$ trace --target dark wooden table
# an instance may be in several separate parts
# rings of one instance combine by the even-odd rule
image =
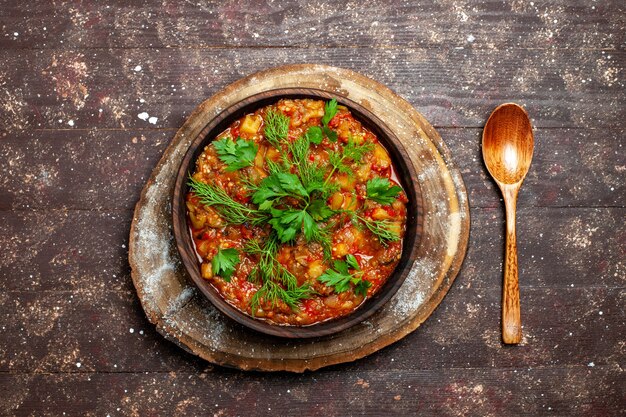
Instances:
[[[532,1],[353,2],[261,1],[247,7],[242,1],[206,2],[161,1],[61,2],[0,0],[0,410],[6,415],[266,415],[285,416],[368,415],[503,416],[507,415],[618,416],[625,411],[626,285],[625,27],[626,13],[623,1]],[[469,188],[472,219],[470,247],[461,273],[442,304],[422,327],[400,342],[363,360],[302,375],[249,373],[212,366],[169,343],[147,322],[132,286],[127,258],[127,242],[132,211],[141,189],[169,140],[196,104],[238,78],[275,65],[304,62],[329,64],[353,69],[388,85],[412,103],[438,130],[450,148]],[[536,127],[535,158],[520,197],[518,218],[524,342],[518,347],[502,346],[499,329],[503,220],[502,202],[481,161],[480,142],[482,127],[492,108],[509,100],[526,105]]]

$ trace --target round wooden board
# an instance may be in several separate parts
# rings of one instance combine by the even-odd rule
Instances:
[[[466,191],[460,174],[452,162],[449,151],[436,131],[410,104],[383,85],[350,70],[318,65],[303,64],[280,67],[254,74],[232,84],[197,107],[174,137],[144,188],[136,206],[130,234],[129,256],[133,281],[144,309],[149,319],[165,337],[187,350],[213,363],[249,370],[302,372],[361,358],[399,340],[417,328],[432,312],[445,296],[461,266],[468,242],[470,217]],[[222,109],[251,95],[264,91],[287,87],[297,87],[322,89],[358,102],[378,116],[397,136],[405,146],[416,171],[423,196],[424,214],[423,230],[418,258],[405,282],[391,300],[368,320],[335,335],[314,339],[290,340],[264,335],[241,326],[217,311],[194,287],[181,264],[171,229],[171,202],[172,188],[180,162],[191,141]]]

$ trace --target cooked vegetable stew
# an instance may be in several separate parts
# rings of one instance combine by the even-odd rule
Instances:
[[[201,275],[213,285],[227,302],[248,315],[282,325],[309,325],[349,314],[379,290],[392,273],[400,258],[406,222],[406,195],[396,180],[391,158],[375,135],[354,118],[348,109],[333,100],[285,99],[249,114],[234,122],[203,150],[196,162],[196,170],[189,180],[190,190],[186,197],[189,225],[201,264]]]

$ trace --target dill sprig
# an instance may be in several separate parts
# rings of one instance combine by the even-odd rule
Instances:
[[[270,280],[275,280],[280,282],[287,287],[287,289],[291,290],[297,287],[297,278],[276,259],[276,254],[278,250],[280,243],[275,233],[271,233],[266,240],[263,246],[255,239],[248,241],[244,247],[244,251],[250,254],[259,256],[259,261],[253,272],[255,276],[255,282]]]
[[[227,223],[234,224],[240,224],[249,223],[257,225],[265,222],[268,218],[267,214],[247,206],[234,200],[225,190],[220,187],[202,182],[190,177],[188,184],[193,192],[200,198],[200,202],[205,205],[214,207]]]
[[[282,146],[286,141],[288,137],[290,118],[283,114],[277,110],[268,110],[265,115],[265,120],[264,118],[265,126],[264,133],[266,140],[278,150],[282,150]]]
[[[332,222],[321,228],[317,228],[313,236],[312,241],[319,243],[322,248],[325,260],[330,260],[332,256],[332,238],[330,234],[330,231],[335,224],[336,223]]]
[[[310,286],[304,285],[290,290],[286,290],[277,283],[271,280],[266,280],[256,293],[252,297],[250,303],[251,310],[253,315],[256,312],[263,301],[269,302],[273,308],[277,304],[278,300],[282,301],[293,310],[297,310],[299,302],[304,299],[309,298],[312,292]]]
[[[273,308],[280,299],[291,308],[296,311],[298,302],[303,299],[309,298],[312,293],[311,287],[307,284],[298,287],[296,277],[283,266],[275,257],[279,246],[279,241],[275,233],[271,233],[262,247],[258,240],[252,240],[246,243],[244,251],[259,257],[258,263],[254,270],[251,272],[252,282],[258,283],[262,281],[262,285],[253,296],[250,303],[251,311],[254,316],[262,301],[269,302]],[[283,284],[284,288],[278,284]]]
[[[350,166],[346,164],[347,161],[351,161],[351,163],[359,163],[365,154],[372,151],[374,148],[374,144],[366,142],[359,144],[350,136],[346,145],[339,151],[333,151],[329,153],[329,162],[332,167],[330,172],[326,178],[324,185],[328,183],[332,176],[336,171],[350,175],[352,174],[352,170]]]
[[[397,229],[397,226],[392,222],[387,219],[379,220],[372,220],[354,213],[353,220],[356,219],[364,224],[363,225],[379,239],[381,243],[386,246],[388,242],[395,242],[401,239]]]
[[[374,144],[369,142],[363,142],[359,144],[350,136],[347,143],[343,149],[343,155],[344,159],[349,159],[356,163],[360,163],[363,156],[374,149]]]
[[[288,149],[291,154],[293,163],[299,166],[305,162],[307,157],[309,153],[310,144],[310,140],[304,135],[295,140],[289,144]]]
[[[284,172],[288,171],[288,167],[284,169],[284,165],[280,163],[273,161],[269,159],[266,159],[266,163],[268,168],[269,175],[274,174],[280,172]]]

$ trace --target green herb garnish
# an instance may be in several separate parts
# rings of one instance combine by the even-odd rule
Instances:
[[[228,137],[212,142],[221,161],[228,165],[226,171],[231,172],[252,165],[258,150],[258,146],[252,141],[246,140],[239,138],[235,141]]]
[[[276,148],[280,150],[282,145],[284,144],[288,137],[290,118],[276,110],[270,110],[266,113],[264,121],[265,123],[264,133],[266,140]]]
[[[297,286],[297,280],[284,266],[277,261],[276,254],[278,250],[279,244],[276,234],[272,234],[266,238],[263,247],[258,240],[254,239],[247,242],[244,248],[245,252],[259,257],[259,262],[250,275],[253,282],[256,282],[274,279],[282,283],[288,288],[293,288]]]
[[[318,126],[312,126],[310,127],[309,127],[305,135],[309,140],[310,142],[315,144],[318,145],[323,141],[323,134],[322,129]]]
[[[292,166],[295,167],[302,182],[307,191],[311,194],[318,192],[324,197],[329,196],[334,187],[325,187],[325,169],[315,162],[309,159],[310,151],[310,141],[306,134],[289,145],[289,150],[291,154],[291,159],[287,158],[286,164],[284,165],[287,170],[290,170]]]
[[[331,129],[328,125],[337,112],[337,102],[335,98],[325,103],[325,112],[323,117],[321,121],[323,126],[319,128],[319,133],[323,133],[331,142],[336,142],[338,138],[337,133]],[[317,131],[314,131],[312,134],[315,140],[312,140],[312,142],[317,144],[321,143],[321,134],[319,137]],[[315,142],[318,140],[320,142]]]
[[[263,301],[269,302],[273,308],[280,299],[282,301],[293,310],[298,310],[298,304],[301,300],[309,298],[312,292],[309,286],[305,285],[289,290],[290,289],[285,289],[275,282],[271,280],[266,280],[256,293],[251,297],[250,306],[253,316]]]
[[[251,273],[249,279],[255,282],[263,282],[262,286],[253,296],[250,303],[251,311],[254,316],[262,301],[269,302],[273,308],[280,299],[291,308],[295,310],[299,301],[310,297],[313,292],[308,284],[298,286],[296,278],[281,264],[276,260],[275,256],[278,249],[278,242],[273,234],[266,239],[264,247],[256,240],[252,240],[247,243],[244,249],[247,253],[259,256],[259,261],[257,265]],[[281,287],[280,282],[285,288]]]
[[[346,145],[344,146],[343,151],[342,158],[350,160],[356,163],[360,163],[364,155],[370,152],[374,149],[374,143],[364,142],[359,144],[350,136]]]
[[[252,202],[259,205],[259,210],[270,212],[272,218],[269,221],[281,242],[286,243],[296,238],[299,232],[303,231],[307,241],[319,241],[325,248],[331,246],[327,235],[321,232],[317,222],[327,219],[334,213],[326,204],[325,198],[335,189],[334,185],[326,184],[323,169],[316,164],[308,160],[310,145],[309,139],[304,135],[288,145],[289,154],[283,155],[283,162],[269,165],[270,175],[262,180],[258,185],[248,184],[252,191]],[[298,175],[291,172],[291,166],[296,168]]]
[[[320,200],[315,200],[310,203],[308,207],[308,211],[315,221],[322,221],[327,219],[335,213],[331,208],[327,206],[324,200],[318,199]]]
[[[321,129],[325,136],[332,142],[337,142],[338,138],[338,134],[328,126],[323,126]]]
[[[297,233],[301,231],[304,227],[305,236],[308,242],[311,240],[317,226],[310,214],[303,209],[294,209],[282,210],[272,209],[271,212],[273,217],[269,222],[272,226],[281,242],[285,243],[295,239]]]
[[[347,144],[343,147],[341,151],[331,151],[329,154],[329,162],[332,167],[331,171],[327,178],[326,182],[331,178],[335,171],[351,175],[352,169],[345,162],[359,163],[365,154],[373,150],[375,146],[371,143],[362,142],[362,144],[358,144],[350,137]]]
[[[363,279],[360,279],[355,285],[355,293],[357,294],[361,294],[362,296],[366,296],[367,294],[368,289],[372,286],[371,282]]]
[[[228,249],[218,249],[217,254],[213,257],[212,262],[212,270],[214,275],[218,275],[227,282],[230,282],[230,279],[235,270],[236,265],[240,262],[239,257],[239,253],[236,249],[230,248]]]
[[[386,219],[382,220],[375,220],[354,214],[353,221],[357,224],[356,220],[362,222],[368,230],[378,238],[382,244],[386,246],[388,242],[395,242],[400,240],[399,231],[395,222],[392,222]]]
[[[322,124],[327,127],[329,123],[336,114],[337,112],[337,108],[338,104],[336,100],[334,98],[329,101],[325,103],[325,111],[324,115],[322,119]]]
[[[308,198],[309,194],[302,184],[299,177],[297,175],[285,172],[275,172],[262,180],[255,190],[252,196],[252,201],[256,204],[262,204],[268,201],[272,201],[285,197],[292,197],[299,200]]]
[[[355,256],[351,254],[348,254],[346,257],[346,264],[351,268],[358,270],[360,270],[360,267],[357,260]]]
[[[367,197],[368,198],[381,204],[386,205],[391,204],[402,190],[402,188],[396,185],[392,186],[390,180],[387,178],[378,177],[367,181],[366,187]]]
[[[368,281],[363,279],[361,269],[354,255],[348,254],[345,261],[334,261],[333,265],[335,269],[328,269],[317,279],[321,282],[333,288],[336,293],[344,292],[350,289],[352,284],[354,287],[355,293],[365,296],[367,294],[367,290],[372,284]],[[355,271],[351,274],[348,269],[352,269]]]
[[[268,214],[251,208],[241,203],[236,201],[221,187],[206,183],[190,178],[189,185],[194,193],[199,197],[202,204],[209,206],[214,207],[227,223],[234,224],[238,224],[251,223],[257,225],[261,224],[269,218]]]

